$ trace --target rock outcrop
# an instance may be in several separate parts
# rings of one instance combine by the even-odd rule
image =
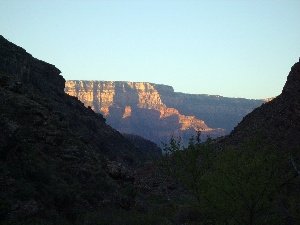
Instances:
[[[124,187],[133,186],[133,175],[122,176],[124,171],[130,171],[149,158],[145,152],[137,147],[120,133],[106,124],[102,114],[96,114],[91,108],[87,108],[77,98],[64,93],[64,87],[65,81],[56,67],[47,63],[34,58],[23,49],[17,46],[0,36],[0,224],[55,224],[59,223],[68,224],[91,224],[85,220],[87,212],[101,211],[105,208],[115,209],[114,213],[119,210],[128,209],[135,206],[134,199],[122,191]],[[116,180],[113,173],[114,168],[121,168],[122,175]]]
[[[264,138],[270,143],[285,149],[300,148],[300,73],[300,62],[296,62],[293,66],[287,78],[287,80],[281,94],[271,101],[266,103],[254,110],[249,114],[240,122],[226,139],[227,144],[235,145],[242,142],[246,139],[252,136],[259,135]]]
[[[218,137],[229,133],[238,122],[248,113],[266,101],[264,100],[251,100],[239,98],[226,98],[221,96],[199,95],[187,94],[174,92],[173,88],[170,86],[144,82],[98,81],[68,80],[64,91],[70,95],[78,97],[86,106],[90,106],[95,111],[103,114],[109,124],[121,132],[136,134],[159,144],[168,142],[171,136],[182,136],[183,142],[187,143],[190,136],[195,134],[195,130],[199,129],[203,134],[204,140],[207,135],[214,137]]]
[[[60,74],[60,70],[55,67],[55,66],[32,57],[26,50],[7,41],[4,37],[0,35],[0,43],[1,41],[0,50],[0,67],[4,73],[11,75],[19,82],[21,82],[26,85],[27,88],[33,88],[35,91],[39,91],[43,93],[53,94],[58,93],[62,94],[65,86],[65,80]]]
[[[14,93],[20,92],[28,97],[37,96],[38,100],[42,102],[45,109],[39,111],[34,113],[40,116],[46,122],[53,114],[63,121],[65,120],[70,130],[83,140],[94,145],[100,147],[99,151],[112,153],[112,157],[120,158],[122,150],[127,151],[133,151],[134,147],[118,132],[107,125],[102,115],[94,113],[91,109],[87,109],[77,98],[64,94],[65,80],[60,74],[60,70],[50,64],[34,58],[23,49],[11,43],[0,35],[0,69],[3,74],[2,83],[6,89]],[[33,108],[29,105],[23,107],[29,112]],[[3,98],[1,103],[6,103],[9,99]],[[5,77],[6,75],[10,76],[14,82]],[[15,112],[24,110],[17,107]],[[103,130],[106,132],[101,132]]]
[[[156,88],[155,84],[144,82],[123,82],[101,81],[88,81],[68,80],[66,83],[65,92],[70,95],[78,97],[86,106],[89,106],[96,112],[102,113],[105,117],[110,125],[123,133],[130,133],[139,135],[158,144],[162,142],[167,143],[172,135],[182,137],[184,143],[187,143],[190,136],[195,134],[195,130],[200,130],[205,136],[208,135],[214,137],[226,134],[225,130],[220,128],[211,128],[202,120],[197,118],[193,115],[188,116],[180,113],[178,109],[169,107],[162,99],[162,94]],[[169,92],[174,89],[169,86],[164,86],[160,85],[160,89]]]
[[[161,95],[162,101],[169,107],[175,108],[185,115],[192,115],[197,118],[201,118],[209,127],[216,127],[226,129],[226,134],[229,134],[233,129],[242,119],[242,118],[253,110],[269,100],[270,99],[263,99],[259,100],[240,98],[233,98],[225,97],[218,95],[196,94],[187,94],[178,92],[174,92],[173,88],[165,88],[164,85],[155,85],[155,87]]]

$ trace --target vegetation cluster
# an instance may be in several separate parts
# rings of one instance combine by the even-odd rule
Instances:
[[[43,225],[57,224],[66,225],[145,224],[170,225],[174,224],[221,225],[246,225],[275,224],[298,225],[300,220],[300,148],[299,144],[300,120],[300,62],[294,65],[283,90],[283,94],[245,117],[240,126],[222,140],[209,140],[201,142],[199,133],[191,137],[187,147],[183,147],[180,140],[171,137],[170,143],[163,146],[164,155],[151,161],[146,162],[149,158],[148,153],[152,151],[153,144],[135,137],[126,138],[106,124],[104,118],[83,105],[77,98],[69,96],[63,92],[64,81],[58,69],[51,65],[35,59],[23,49],[7,41],[0,34],[0,224],[11,225],[15,224],[26,225],[32,224]],[[160,150],[156,149],[156,156],[160,156]],[[149,149],[141,148],[148,143]]]
[[[203,143],[200,143],[200,133],[195,137],[191,137],[190,144],[186,147],[182,147],[180,141],[173,138],[171,138],[169,145],[164,145],[165,154],[163,157],[162,170],[182,185],[190,195],[181,204],[193,213],[183,218],[183,224],[243,224],[247,225],[266,224],[298,224],[300,217],[300,184],[299,163],[296,163],[297,155],[297,148],[293,151],[284,151],[275,146],[269,144],[258,135],[249,139],[244,143],[237,147],[228,146],[225,150],[216,150],[216,144],[210,139]]]

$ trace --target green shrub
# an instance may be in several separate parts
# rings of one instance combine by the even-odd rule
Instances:
[[[213,150],[213,146],[210,142],[200,143],[200,134],[198,133],[195,144],[195,137],[191,138],[189,146],[185,148],[180,145],[180,142],[172,138],[169,145],[165,145],[164,149],[166,153],[163,157],[163,163],[162,170],[182,184],[193,197],[189,204],[197,208],[200,215],[204,215],[202,222],[206,224],[273,224],[282,224],[283,220],[280,216],[280,211],[279,202],[283,195],[284,187],[295,177],[295,173],[289,165],[288,155],[278,149],[278,148],[267,143],[259,137],[250,138],[247,142],[237,147],[228,148],[222,151],[217,151]]]

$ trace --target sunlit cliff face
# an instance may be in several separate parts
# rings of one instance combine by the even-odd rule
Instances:
[[[96,112],[100,112],[105,116],[109,114],[109,107],[113,104],[115,92],[115,90],[114,92],[115,86],[114,82],[104,82],[84,81],[66,81],[65,88],[65,92],[71,96],[75,96],[87,106],[91,106],[92,109]]]
[[[130,106],[126,106],[125,109],[125,111],[122,117],[123,118],[125,118],[131,116],[131,107]]]
[[[120,103],[136,104],[140,108],[155,108],[165,106],[162,102],[157,90],[149,83],[136,82],[121,82],[99,81],[66,81],[65,88],[65,92],[70,95],[78,97],[86,106],[90,106],[97,112],[101,112],[105,114],[109,113],[107,108],[117,102]]]
[[[150,109],[159,112],[159,119],[167,119],[172,117],[172,122],[176,121],[177,124],[179,124],[180,130],[185,130],[190,129],[208,131],[212,129],[207,126],[203,120],[199,120],[194,116],[187,116],[183,115],[176,109],[167,107],[162,101],[160,94],[153,85],[147,82],[122,82],[100,81],[74,81],[66,81],[65,92],[70,95],[75,96],[85,104],[85,106],[90,106],[96,112],[101,112],[105,117],[111,116],[110,109],[117,107],[118,109],[124,111],[120,114],[117,114],[123,119],[131,117],[138,109]],[[148,116],[149,120],[153,119]],[[167,124],[165,125],[172,126],[171,124]]]

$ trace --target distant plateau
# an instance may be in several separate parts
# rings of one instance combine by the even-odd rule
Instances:
[[[67,80],[65,86],[65,92],[72,96],[76,96],[86,107],[90,107],[97,113],[101,113],[106,119],[108,124],[122,133],[139,135],[160,145],[162,143],[168,143],[172,135],[176,138],[180,137],[183,143],[188,143],[189,137],[195,134],[195,130],[200,130],[202,134],[202,139],[205,140],[207,136],[214,138],[229,134],[238,123],[242,120],[244,116],[271,99],[262,99],[256,100],[252,99],[223,97],[218,95],[196,94],[187,94],[174,91],[173,87],[166,85],[143,82],[109,81]]]

